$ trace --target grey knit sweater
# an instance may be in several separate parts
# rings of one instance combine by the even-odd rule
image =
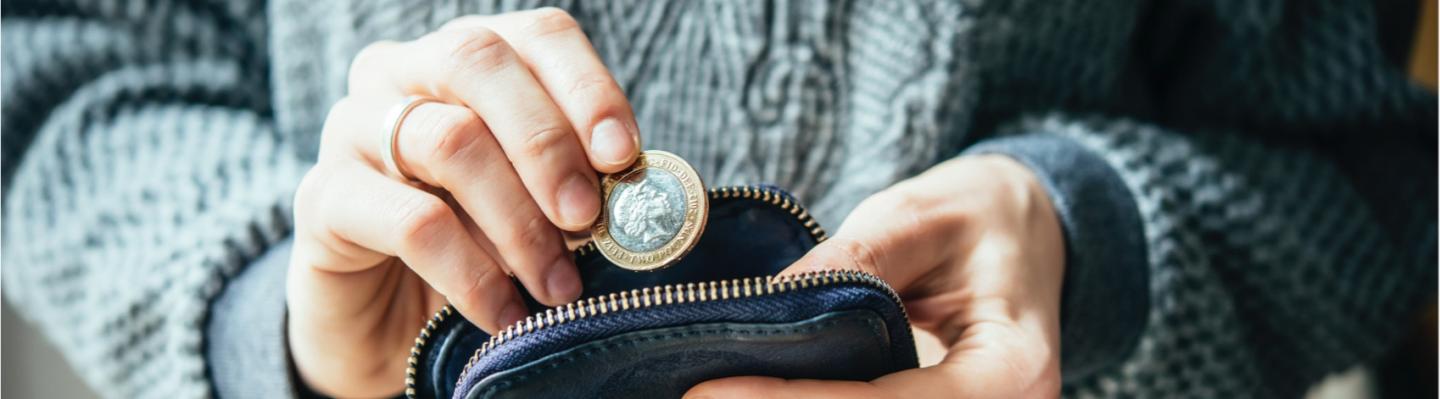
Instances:
[[[413,38],[457,16],[556,5],[574,13],[634,104],[646,147],[673,151],[690,160],[711,184],[773,183],[792,190],[832,229],[864,197],[949,157],[982,152],[1009,154],[1037,171],[1058,208],[1068,248],[1061,323],[1065,393],[1072,396],[1295,396],[1325,374],[1374,357],[1393,341],[1410,311],[1436,291],[1436,97],[1409,84],[1389,52],[1388,17],[1364,1],[1177,0],[755,1],[625,1],[347,0],[197,1],[11,0],[3,6],[3,278],[5,297],[39,325],[91,385],[110,397],[250,396],[292,393],[283,336],[283,286],[292,189],[316,152],[317,133],[330,103],[342,96],[348,61],[366,42]]]

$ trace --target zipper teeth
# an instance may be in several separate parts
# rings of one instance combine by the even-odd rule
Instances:
[[[433,333],[439,326],[443,322],[454,313],[453,307],[447,303],[441,310],[435,313],[421,330],[412,347],[407,362],[405,393],[407,398],[416,398],[416,378],[419,359],[422,353],[422,349]]]
[[[462,379],[482,355],[501,343],[550,326],[612,312],[663,305],[720,300],[765,295],[830,284],[858,282],[886,290],[896,303],[900,302],[899,296],[875,275],[858,271],[813,271],[797,275],[760,277],[668,285],[632,290],[589,298],[534,314],[494,335],[470,357],[460,374]],[[776,206],[796,217],[818,243],[829,237],[808,212],[788,197],[773,189],[757,187],[742,186],[712,188],[706,192],[711,200],[738,198],[757,200]],[[416,398],[417,371],[422,350],[440,324],[454,313],[453,307],[447,304],[430,319],[415,340],[407,362],[405,394],[409,398]],[[593,240],[574,250],[576,257],[598,250]]]
[[[897,294],[877,276],[866,272],[851,270],[822,270],[793,275],[760,277],[668,285],[625,291],[587,299],[545,310],[508,327],[490,338],[467,361],[460,374],[462,380],[484,354],[502,344],[549,327],[604,314],[676,304],[710,302],[771,295],[793,291],[847,283],[856,283],[884,289],[897,304],[900,300]]]

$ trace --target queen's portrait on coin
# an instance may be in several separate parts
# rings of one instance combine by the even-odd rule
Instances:
[[[613,231],[619,243],[629,249],[642,252],[658,249],[671,239],[679,230],[684,220],[684,193],[676,179],[667,173],[650,170],[637,178],[633,184],[626,185],[615,198],[612,209],[615,216],[613,223],[618,228]]]

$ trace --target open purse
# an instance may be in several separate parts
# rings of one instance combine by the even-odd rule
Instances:
[[[606,397],[677,398],[694,385],[716,378],[751,375],[791,378],[869,380],[918,365],[907,316],[895,291],[875,275],[857,271],[825,271],[778,277],[774,276],[826,238],[824,232],[791,195],[770,186],[710,188],[708,226],[690,253],[668,268],[642,273],[619,268],[600,255],[592,242],[574,251],[584,288],[580,301],[547,309],[521,291],[534,315],[490,337],[448,306],[435,314],[416,338],[406,375],[406,396],[413,398],[483,398]]]

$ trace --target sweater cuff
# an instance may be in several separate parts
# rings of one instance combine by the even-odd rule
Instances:
[[[261,257],[232,278],[211,306],[206,332],[207,345],[206,357],[217,396],[223,398],[284,398],[297,396],[291,377],[289,357],[285,331],[286,310],[285,293],[286,275],[291,249],[291,240],[287,239],[271,248]]]
[[[1031,169],[1049,194],[1062,226],[1065,242],[1065,269],[1061,298],[1061,363],[1063,380],[1067,382],[1081,378],[1121,361],[1131,353],[1146,325],[1150,298],[1146,247],[1141,220],[1135,202],[1126,185],[1104,159],[1071,139],[1040,133],[1033,133],[986,140],[966,150],[965,154],[1002,154],[1017,160]]]

